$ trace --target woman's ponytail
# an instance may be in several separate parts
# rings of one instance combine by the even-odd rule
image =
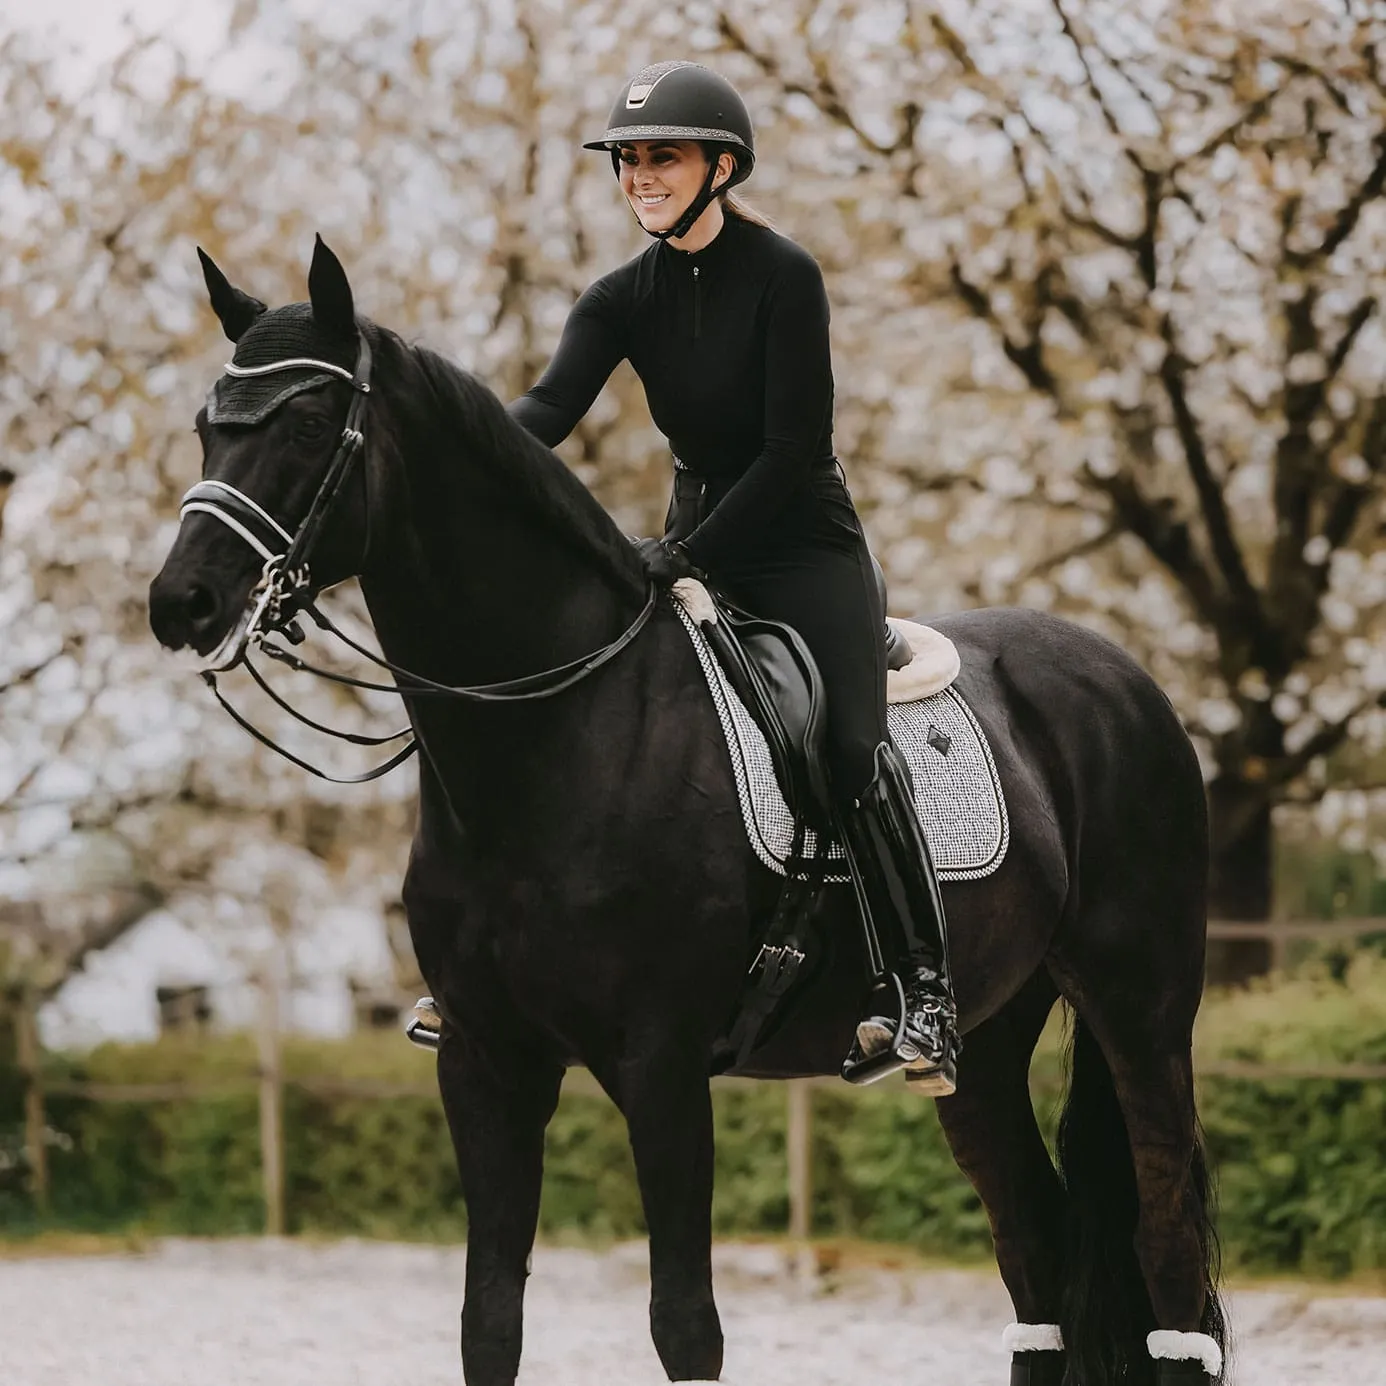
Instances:
[[[775,230],[774,225],[770,218],[749,205],[733,193],[726,193],[723,198],[725,210],[728,214],[750,224],[768,229]]]

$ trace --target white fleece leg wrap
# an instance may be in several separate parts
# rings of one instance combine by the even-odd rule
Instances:
[[[1218,1344],[1211,1336],[1201,1333],[1166,1330],[1155,1330],[1148,1335],[1147,1345],[1150,1356],[1154,1359],[1179,1360],[1198,1360],[1207,1374],[1216,1378],[1220,1375],[1223,1363],[1222,1353]]]
[[[1009,1325],[1002,1332],[1002,1349],[1013,1354],[1038,1351],[1063,1351],[1061,1328],[1055,1324],[1026,1324],[1017,1322]]]

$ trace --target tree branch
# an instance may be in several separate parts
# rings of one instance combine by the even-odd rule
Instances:
[[[1185,461],[1197,495],[1214,558],[1241,616],[1260,633],[1264,622],[1259,596],[1250,580],[1241,551],[1234,534],[1222,491],[1213,474],[1202,435],[1188,401],[1186,385],[1189,363],[1177,346],[1171,315],[1165,312],[1160,319],[1160,332],[1167,349],[1160,365],[1159,377],[1170,405]]]
[[[1187,523],[1175,515],[1172,502],[1154,502],[1142,492],[1133,476],[1123,472],[1109,477],[1099,476],[1089,468],[1085,476],[1090,487],[1107,495],[1121,524],[1142,542],[1155,559],[1167,570],[1189,597],[1199,616],[1216,631],[1224,628],[1225,609],[1206,567],[1199,557]]]
[[[44,754],[23,773],[17,783],[11,787],[0,806],[7,807],[23,808],[22,797],[43,770],[56,758],[66,753],[83,725],[86,715],[94,704],[97,695],[93,694],[87,697],[81,710],[64,728],[53,751]]]
[[[72,641],[65,642],[51,654],[36,664],[11,677],[5,682],[0,684],[0,696],[30,683],[60,659],[80,646],[81,640],[80,637]]]
[[[1357,523],[1366,500],[1376,491],[1386,463],[1386,396],[1378,396],[1373,402],[1364,430],[1361,454],[1370,471],[1370,479],[1364,482],[1342,481],[1329,500],[1321,532],[1333,552],[1342,547],[1349,539]],[[1320,596],[1327,586],[1328,569],[1325,563],[1317,571]]]
[[[1357,190],[1342,207],[1319,245],[1313,249],[1299,250],[1287,249],[1287,260],[1298,269],[1307,268],[1328,258],[1355,230],[1365,206],[1379,196],[1386,185],[1386,130],[1377,135],[1373,142],[1376,159],[1372,169]]]
[[[1031,566],[1022,576],[1021,581],[1044,576],[1072,559],[1085,556],[1101,549],[1125,532],[1126,528],[1124,524],[1112,520],[1098,535],[1074,543],[1044,557]]]
[[[1225,145],[1236,140],[1243,130],[1266,113],[1283,88],[1267,92],[1249,104],[1223,127],[1211,136],[1197,149],[1174,162],[1169,170],[1172,175],[1182,170],[1192,163],[1204,161]]]
[[[1064,0],[1051,0],[1051,4],[1060,21],[1064,34],[1070,41],[1084,74],[1084,85],[1095,103],[1109,131],[1120,143],[1122,155],[1145,181],[1153,173],[1131,146],[1106,97],[1099,85],[1086,53],[1087,44],[1080,38],[1064,6]]]
[[[1349,725],[1356,717],[1374,709],[1386,708],[1386,691],[1358,704],[1347,716],[1319,730],[1297,751],[1277,760],[1268,779],[1268,786],[1283,786],[1299,776],[1314,759],[1330,754],[1341,746],[1349,734]]]
[[[755,47],[724,9],[718,12],[718,31],[727,46],[749,58],[787,94],[805,96],[823,115],[852,132],[863,147],[886,159],[903,150],[912,148],[923,108],[912,100],[899,109],[900,127],[894,140],[888,145],[872,138],[856,121],[820,56],[809,54],[816,81],[810,84],[788,77],[774,56]]]
[[[1326,375],[1323,383],[1325,387],[1337,377],[1362,329],[1377,310],[1378,300],[1374,297],[1366,297],[1359,301],[1350,313],[1344,329],[1328,358]]]
[[[10,492],[17,478],[15,472],[7,466],[0,465],[0,536],[3,536],[4,514]],[[0,692],[5,691],[1,687]]]
[[[949,265],[950,279],[963,302],[974,316],[991,324],[1000,339],[1004,353],[1021,372],[1033,389],[1051,397],[1062,407],[1062,401],[1058,382],[1043,359],[1043,348],[1038,336],[1027,342],[1015,339],[1001,322],[986,291],[966,278],[959,262],[954,258]]]
[[[1376,309],[1373,299],[1359,300],[1326,361],[1323,374],[1309,381],[1287,381],[1284,391],[1284,429],[1276,445],[1273,482],[1273,499],[1277,523],[1270,554],[1265,603],[1268,618],[1276,628],[1278,671],[1284,673],[1303,657],[1308,637],[1316,622],[1320,600],[1327,584],[1327,565],[1310,563],[1305,554],[1316,503],[1328,486],[1327,451],[1314,443],[1311,426],[1323,407],[1329,383],[1339,373],[1360,331]],[[1286,352],[1289,359],[1320,353],[1321,335],[1313,319],[1318,293],[1310,288],[1286,308]],[[1333,497],[1321,532],[1336,549],[1355,523],[1360,506],[1371,488],[1344,483]]]

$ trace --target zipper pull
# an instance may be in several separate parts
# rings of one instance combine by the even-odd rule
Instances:
[[[701,267],[695,264],[693,268],[694,294],[694,338],[696,339],[700,336],[701,318],[701,307],[699,281]]]

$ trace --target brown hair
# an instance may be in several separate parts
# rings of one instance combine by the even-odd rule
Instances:
[[[726,212],[744,222],[771,230],[775,229],[773,222],[764,214],[756,210],[731,192],[719,193]],[[699,140],[699,144],[710,165],[715,165],[723,152],[731,156],[736,167],[740,168],[740,157],[736,148],[730,145],[708,140]]]
[[[767,216],[748,204],[732,193],[726,193],[723,198],[726,212],[742,221],[771,230],[775,229],[773,221]]]

